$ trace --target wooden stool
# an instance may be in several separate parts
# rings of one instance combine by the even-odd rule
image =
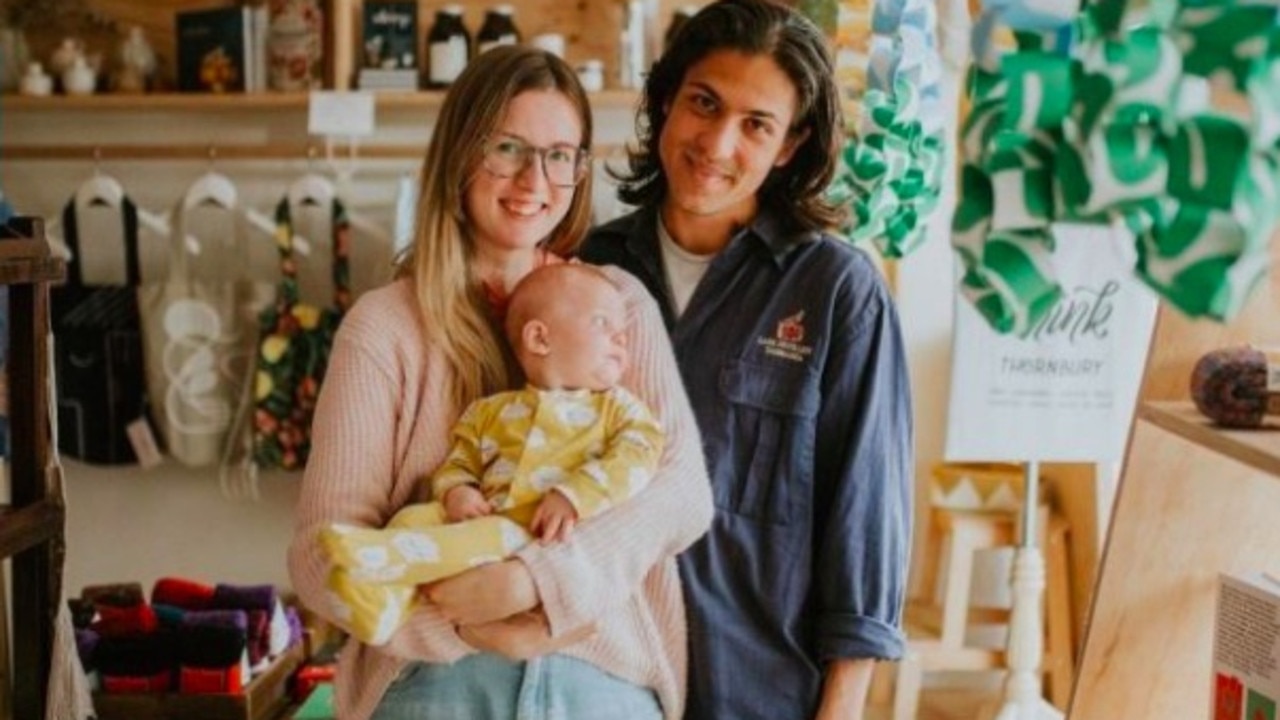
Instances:
[[[908,604],[905,620],[908,641],[903,660],[896,664],[896,688],[893,663],[880,663],[872,686],[872,703],[887,704],[892,697],[893,720],[912,720],[916,716],[923,677],[926,672],[998,670],[1005,667],[1003,644],[985,645],[972,643],[968,635],[978,626],[1008,625],[1009,608],[979,608],[972,605],[974,556],[978,551],[1014,546],[1017,524],[1017,509],[992,511],[933,507],[930,512],[921,567],[921,598]],[[1046,681],[1046,697],[1064,711],[1069,699],[1074,671],[1067,539],[1070,525],[1042,507],[1039,528],[1046,559],[1045,624],[1044,656],[1041,665]],[[997,469],[1011,479],[1018,465]],[[999,489],[986,493],[987,498],[1002,494]]]

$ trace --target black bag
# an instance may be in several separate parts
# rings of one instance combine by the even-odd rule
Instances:
[[[59,450],[67,455],[94,464],[130,464],[138,462],[127,432],[128,425],[139,419],[149,419],[136,289],[140,278],[138,250],[138,222],[136,206],[126,197],[119,204],[123,221],[127,284],[120,286],[90,286],[83,283],[75,199],[67,204],[62,214],[65,241],[72,254],[65,285],[51,291],[51,314],[54,331]]]

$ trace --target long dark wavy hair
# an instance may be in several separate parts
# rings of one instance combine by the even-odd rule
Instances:
[[[789,134],[807,133],[788,164],[773,170],[757,193],[762,206],[779,210],[802,230],[825,230],[840,226],[845,210],[825,200],[824,193],[833,177],[843,140],[843,119],[830,51],[820,30],[800,13],[768,0],[720,0],[705,7],[682,26],[672,44],[653,67],[647,79],[637,117],[638,143],[629,149],[628,168],[614,175],[621,182],[619,197],[631,206],[657,206],[668,192],[668,182],[660,161],[659,144],[669,108],[689,68],[715,51],[731,50],[750,55],[769,55],[789,77],[797,91],[797,110]]]

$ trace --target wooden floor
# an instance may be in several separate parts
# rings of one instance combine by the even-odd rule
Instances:
[[[977,720],[982,703],[992,696],[987,693],[977,693],[970,691],[944,690],[926,690],[922,695],[917,720]],[[891,716],[889,708],[872,707],[866,720],[890,720]]]
[[[919,710],[916,720],[978,720],[982,707],[993,699],[1002,696],[1003,675],[996,673],[978,675],[956,674],[950,677],[944,674],[934,682],[928,677],[920,699]],[[887,707],[876,707],[872,706],[866,720],[891,720],[891,709]]]

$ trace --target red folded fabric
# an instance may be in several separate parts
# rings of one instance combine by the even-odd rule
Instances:
[[[103,690],[109,694],[125,694],[165,692],[170,688],[171,673],[168,669],[151,676],[127,676],[103,675],[101,679]]]
[[[158,628],[158,620],[153,608],[148,605],[140,605],[132,607],[117,607],[102,604],[98,608],[98,618],[90,627],[102,637],[118,637],[151,634]]]
[[[156,581],[151,594],[153,604],[166,604],[189,610],[203,610],[211,607],[215,592],[215,587],[184,578],[166,577]]]
[[[295,702],[302,703],[319,684],[333,682],[336,670],[336,664],[331,663],[322,665],[306,665],[299,669],[294,678],[293,697]]]
[[[226,668],[204,668],[188,666],[182,666],[179,671],[179,692],[189,694],[211,693],[228,694],[241,694],[244,688],[240,662]]]

